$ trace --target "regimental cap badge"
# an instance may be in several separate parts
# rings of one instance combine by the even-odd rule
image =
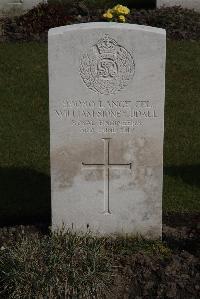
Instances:
[[[98,41],[88,52],[81,57],[80,64],[80,74],[83,81],[89,89],[93,91],[98,93],[107,95],[116,93],[125,87],[128,83],[133,77],[135,72],[135,64],[133,56],[122,46],[117,43],[113,38],[110,38],[108,34],[104,34],[106,35]]]
[[[116,51],[117,43],[114,39],[110,38],[108,34],[105,34],[105,36],[97,42],[96,46],[100,54],[107,53],[112,53],[112,52]]]

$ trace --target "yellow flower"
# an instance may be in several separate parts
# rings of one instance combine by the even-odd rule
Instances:
[[[113,18],[113,14],[111,13],[111,9],[108,9],[106,13],[103,14],[103,17],[107,19],[112,19]]]
[[[108,9],[107,12],[112,14],[113,12],[113,10],[112,9]]]
[[[120,15],[128,15],[130,12],[130,10],[125,6],[119,4],[114,7],[113,8],[113,12],[114,12]]]
[[[117,21],[118,20],[120,22],[124,23],[126,21],[125,16],[129,14],[130,12],[130,10],[125,6],[119,4],[115,6],[112,9],[108,9],[103,15],[103,17],[109,21],[113,21],[113,20]]]
[[[119,15],[118,18],[119,21],[123,23],[126,21],[124,16],[123,15]]]

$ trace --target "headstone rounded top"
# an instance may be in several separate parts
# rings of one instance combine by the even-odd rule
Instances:
[[[60,34],[62,34],[69,31],[78,30],[98,29],[110,28],[111,29],[123,29],[130,30],[145,31],[159,34],[163,34],[166,35],[166,31],[165,29],[149,26],[134,24],[123,23],[111,22],[89,22],[87,23],[82,23],[70,25],[61,26],[59,27],[51,28],[48,32],[49,35]]]

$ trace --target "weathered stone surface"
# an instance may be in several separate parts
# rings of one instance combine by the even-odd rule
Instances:
[[[49,62],[51,157],[52,223],[54,228],[63,225],[81,230],[89,229],[103,233],[139,233],[149,237],[160,237],[162,226],[162,186],[164,115],[165,70],[165,31],[161,29],[137,25],[110,23],[88,23],[54,28],[49,31]]]

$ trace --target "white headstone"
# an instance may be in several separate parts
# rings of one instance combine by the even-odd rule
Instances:
[[[111,233],[138,233],[150,237],[160,237],[162,228],[162,198],[163,152],[164,114],[166,30],[155,28],[129,24],[107,23],[102,22],[73,25],[50,29],[49,34],[49,64],[50,110],[51,181],[52,201],[52,222],[53,228],[63,226],[84,231],[88,229],[104,234]]]

